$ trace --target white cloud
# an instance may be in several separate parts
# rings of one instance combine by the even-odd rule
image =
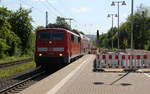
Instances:
[[[71,8],[71,11],[77,13],[84,13],[90,11],[90,9],[88,8],[83,7],[79,8]]]

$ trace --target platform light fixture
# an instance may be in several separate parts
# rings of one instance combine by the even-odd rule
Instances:
[[[112,19],[112,29],[111,29],[113,33],[113,24],[114,20],[113,22],[114,17],[118,17],[117,14],[108,14],[107,18],[108,17],[111,17]],[[112,39],[112,50],[113,48],[113,37]],[[112,36],[113,36],[113,35],[112,34]]]
[[[118,15],[117,13],[118,19],[118,50],[120,48],[119,45],[120,47],[119,42],[119,5],[121,4],[122,5],[126,5],[126,2],[124,1],[112,1],[111,6],[115,6],[115,3],[117,3],[118,9]]]

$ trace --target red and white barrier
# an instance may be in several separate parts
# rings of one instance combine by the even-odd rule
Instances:
[[[95,64],[96,68],[116,68],[131,69],[137,69],[146,68],[150,68],[150,55],[133,55],[119,54],[120,55],[112,54],[97,54],[96,58],[96,62]]]

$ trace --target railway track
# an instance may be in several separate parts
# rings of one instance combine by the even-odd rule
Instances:
[[[29,62],[33,61],[33,58],[27,58],[29,59],[20,60],[8,62],[4,63],[0,63],[0,69],[7,68],[8,67],[17,65]]]
[[[63,68],[63,66],[61,67],[54,67],[50,69],[52,70],[46,70],[46,71],[41,68],[41,67],[41,66],[34,69],[32,69],[26,72],[16,75],[18,76],[7,78],[9,79],[4,79],[0,78],[0,94],[14,94],[18,93],[28,87],[43,79],[48,76],[61,69],[62,68]]]
[[[0,90],[0,94],[11,94],[14,93],[12,94],[18,93],[28,87],[33,84],[39,80],[43,79],[45,76],[44,73],[45,75],[45,71],[41,70],[40,67],[38,68],[36,68],[34,73],[30,74],[30,76],[25,79],[13,84],[8,86],[5,88]],[[42,77],[43,75],[43,78]]]

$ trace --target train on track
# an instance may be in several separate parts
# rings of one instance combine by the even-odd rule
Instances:
[[[90,41],[87,37],[82,34],[76,32],[76,33],[73,32],[69,30],[61,28],[41,28],[43,29],[38,29],[36,33],[36,38],[35,61],[37,66],[42,66],[54,65],[58,65],[69,64],[72,59],[83,55],[88,53],[90,50]]]

